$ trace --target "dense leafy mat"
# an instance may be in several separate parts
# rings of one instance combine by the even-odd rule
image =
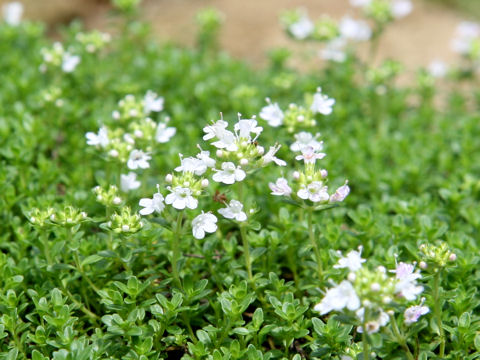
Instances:
[[[281,50],[270,53],[270,65],[260,71],[217,50],[215,39],[218,23],[215,12],[207,11],[200,15],[199,47],[191,49],[151,41],[148,26],[125,17],[118,21],[118,33],[110,38],[96,32],[85,32],[75,23],[62,32],[62,45],[52,45],[41,24],[25,22],[16,27],[0,23],[0,141],[0,282],[0,357],[6,359],[328,359],[373,358],[394,359],[477,359],[480,346],[478,306],[479,258],[480,133],[477,94],[458,77],[440,83],[425,71],[418,72],[407,87],[396,84],[402,65],[390,60],[374,68],[349,53],[343,64],[332,62],[309,74],[296,72],[287,66],[288,52]],[[267,96],[284,111],[284,125],[275,127],[258,117],[238,144],[220,151],[202,138],[220,117],[234,125],[240,112],[246,120],[261,112]],[[326,157],[309,163],[305,158],[322,147],[318,142],[302,155],[294,151],[295,134],[303,130],[319,134]],[[315,179],[324,186],[325,174],[318,167],[328,169],[330,195],[348,179],[351,192],[342,203],[346,187],[332,197],[302,186]],[[184,160],[198,153],[197,143],[216,160],[215,170],[200,169]],[[330,115],[327,98],[316,98],[318,88],[336,102]],[[227,158],[236,164],[234,174],[220,171]],[[174,193],[179,185],[192,190],[193,199]],[[266,158],[267,149],[275,144],[282,145],[275,158]],[[146,152],[132,159],[130,143]],[[288,186],[268,186],[280,177],[288,179]],[[327,109],[311,110],[311,103],[319,100]],[[229,206],[234,199],[241,200],[244,210]],[[196,222],[201,211],[215,215]],[[137,180],[120,176],[135,171]],[[154,96],[149,90],[162,95],[164,103]],[[407,272],[406,282],[402,283],[402,268]],[[272,196],[274,190],[288,196]]]

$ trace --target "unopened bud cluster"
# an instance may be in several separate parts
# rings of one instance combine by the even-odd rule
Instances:
[[[439,269],[444,268],[450,265],[453,265],[457,258],[456,254],[449,249],[448,245],[444,242],[439,242],[441,243],[433,244],[429,243],[420,245],[419,249],[421,258],[422,260],[419,265],[423,269],[435,271]]]
[[[88,215],[84,212],[72,206],[65,206],[63,209],[49,208],[42,210],[37,208],[33,208],[28,214],[28,218],[33,225],[41,228],[53,225],[57,225],[69,227],[77,225],[83,222],[88,220]]]
[[[96,186],[93,190],[94,194],[95,192],[97,202],[98,202],[108,207],[121,205],[123,203],[123,199],[119,195],[119,191],[116,185],[111,185],[105,188],[100,186]]]
[[[76,34],[76,39],[85,49],[89,53],[94,53],[104,48],[111,40],[111,34],[101,32],[97,30],[94,30],[89,32],[80,32]]]
[[[110,221],[106,224],[113,232],[118,233],[126,233],[124,234],[134,233],[138,232],[143,226],[140,215],[136,214],[137,213],[132,214],[130,207],[123,207],[119,213],[115,213],[111,216]]]

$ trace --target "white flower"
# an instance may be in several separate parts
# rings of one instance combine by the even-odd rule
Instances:
[[[140,187],[141,183],[140,181],[137,181],[137,174],[133,172],[129,172],[128,174],[121,174],[120,179],[120,187],[122,191],[127,192],[131,190],[134,190]]]
[[[362,265],[366,260],[362,258],[361,257],[361,253],[362,249],[360,246],[359,251],[357,251],[353,250],[348,253],[346,257],[343,257],[339,259],[337,264],[332,267],[337,268],[348,268],[350,271],[355,272],[361,269]]]
[[[350,189],[348,185],[348,181],[345,181],[345,184],[337,189],[335,193],[329,197],[331,198],[329,199],[330,203],[341,202],[347,197],[350,191]]]
[[[13,2],[5,3],[3,6],[3,17],[6,23],[12,26],[16,26],[20,24],[23,12],[23,7],[22,3],[15,1]]]
[[[342,37],[353,40],[358,41],[365,41],[370,39],[372,32],[367,22],[360,20],[356,20],[348,16],[344,16],[341,20],[339,24],[339,30]]]
[[[235,138],[234,134],[230,131],[225,129],[228,125],[227,121],[222,120],[218,120],[218,121],[214,123],[203,128],[203,131],[207,134],[203,136],[203,140],[209,140],[215,138],[219,139],[211,144],[219,149],[226,149],[230,151],[234,151],[238,148],[235,144]]]
[[[433,60],[428,66],[428,71],[430,75],[436,78],[442,78],[446,76],[448,69],[447,65],[443,61],[439,60]]]
[[[292,24],[288,27],[289,32],[297,39],[302,40],[306,38],[312,33],[314,29],[314,25],[313,23],[305,13],[298,21]]]
[[[304,147],[306,148],[301,149],[302,153],[301,155],[298,155],[294,158],[297,160],[304,160],[305,164],[311,163],[313,164],[315,163],[317,159],[322,159],[327,155],[324,153],[316,153],[314,149],[310,146]]]
[[[276,183],[269,183],[269,186],[272,191],[271,195],[282,196],[288,196],[292,193],[292,189],[290,188],[286,179],[284,178],[281,178],[277,179]]]
[[[371,2],[373,0],[350,0],[350,1],[351,6],[358,7],[364,7],[368,6]]]
[[[476,37],[480,36],[480,24],[479,24],[475,22],[467,21],[463,21],[457,26],[456,33],[459,37],[460,37],[472,39]]]
[[[159,97],[156,93],[149,90],[146,94],[144,98],[144,114],[148,114],[152,112],[159,112],[163,110],[164,104],[164,99],[163,97]]]
[[[243,207],[243,204],[239,201],[235,200],[231,200],[227,206],[228,207],[219,209],[218,212],[226,218],[229,219],[234,219],[240,222],[244,222],[247,218],[246,213],[242,211]]]
[[[420,317],[421,316],[427,314],[430,310],[427,306],[423,306],[423,302],[419,305],[415,305],[410,307],[405,310],[404,315],[404,321],[405,325],[410,325],[413,323],[417,322]]]
[[[212,233],[216,231],[217,227],[216,223],[217,221],[217,217],[209,212],[205,213],[203,212],[192,220],[192,230],[193,236],[197,239],[202,239],[205,237],[205,233]]]
[[[199,159],[193,157],[183,158],[182,159],[182,154],[180,154],[181,161],[181,165],[179,167],[175,168],[175,171],[184,173],[187,172],[193,173],[198,176],[199,176],[203,175],[206,171],[207,170],[207,166],[204,162]]]
[[[347,43],[345,38],[336,38],[327,43],[325,47],[319,51],[320,58],[324,60],[328,60],[340,63],[344,62],[346,59],[345,47]]]
[[[222,165],[222,170],[213,169],[217,172],[212,177],[214,181],[219,182],[226,184],[232,184],[238,181],[242,181],[246,177],[246,173],[238,165],[237,167],[231,162],[223,162]]]
[[[413,9],[413,5],[411,1],[412,0],[393,0],[391,6],[391,10],[394,17],[398,19],[406,16],[411,13]]]
[[[165,203],[171,205],[175,208],[179,210],[185,209],[186,207],[190,209],[195,209],[198,205],[198,200],[192,196],[192,192],[190,188],[186,188],[178,186],[174,188],[168,187],[167,188],[171,193],[167,195],[165,199]]]
[[[321,134],[316,134],[314,137],[311,133],[302,131],[294,135],[294,137],[296,141],[292,144],[291,143],[290,149],[293,151],[303,151],[301,150],[307,147],[311,147],[314,151],[319,151],[323,149],[323,142],[321,141],[317,141],[317,137]]]
[[[62,70],[67,73],[69,73],[73,72],[81,60],[79,56],[70,54],[69,52],[65,52],[62,59]]]
[[[153,213],[154,212],[161,213],[165,207],[164,203],[164,199],[163,195],[158,192],[154,194],[152,199],[148,198],[143,198],[139,201],[139,205],[143,207],[145,207],[138,212],[142,215],[148,215]]]
[[[367,333],[370,334],[375,333],[379,331],[380,327],[385,326],[389,321],[389,317],[387,313],[380,309],[380,311],[377,318],[369,321],[366,324]],[[362,322],[364,321],[364,308],[360,308],[356,313],[358,319]],[[359,333],[363,333],[363,327],[358,325],[357,330]]]
[[[209,156],[211,152],[207,151],[203,151],[200,147],[201,152],[196,155],[196,158],[200,160],[207,168],[212,168],[214,167],[216,162],[215,159],[214,159]]]
[[[176,128],[174,127],[167,127],[167,123],[158,123],[155,138],[157,142],[162,143],[167,143],[176,133]]]
[[[284,114],[277,103],[272,104],[269,98],[266,99],[268,105],[262,108],[260,114],[259,113],[260,118],[268,122],[269,125],[273,127],[277,127],[283,124]]]
[[[423,290],[423,286],[417,286],[416,280],[422,277],[418,272],[414,272],[414,265],[400,262],[397,266],[393,271],[396,275],[395,293],[409,301],[414,300]]]
[[[127,163],[127,167],[130,169],[134,170],[138,168],[145,169],[150,167],[149,162],[148,162],[151,158],[149,155],[141,150],[133,149],[130,154]]]
[[[311,106],[310,109],[311,109],[313,113],[319,113],[324,115],[328,115],[332,113],[333,109],[332,110],[334,103],[335,105],[335,100],[321,93],[321,89],[319,88],[313,97],[313,101]]]
[[[309,200],[313,202],[323,202],[328,201],[329,197],[328,190],[327,186],[323,186],[323,183],[318,181],[314,181],[307,185],[309,186],[302,185],[302,187],[297,193],[298,197],[304,200]]]
[[[258,137],[263,130],[263,127],[257,126],[258,122],[254,119],[239,119],[239,121],[234,125],[234,129],[240,139],[245,139],[249,141],[252,140],[251,133],[255,134],[254,140]]]
[[[270,147],[268,152],[262,157],[263,163],[263,165],[267,165],[268,163],[273,162],[277,165],[280,166],[285,166],[288,164],[283,160],[276,157],[275,156],[275,155],[278,151],[280,149],[281,145],[276,145]]]
[[[296,141],[290,145],[290,149],[293,151],[301,151],[307,147],[311,147],[314,151],[318,151],[323,149],[323,141],[317,141],[317,139],[320,134],[317,133],[315,136],[308,132],[303,131],[293,135]]]
[[[357,310],[360,306],[360,300],[353,287],[351,283],[345,280],[335,287],[328,289],[324,297],[321,302],[314,306],[314,310],[320,312],[321,316],[332,311],[339,311],[345,308],[349,310],[353,311]]]
[[[96,134],[92,132],[87,132],[85,136],[86,136],[87,142],[88,145],[95,146],[106,147],[109,143],[108,132],[106,127],[103,126],[99,128],[98,134]]]

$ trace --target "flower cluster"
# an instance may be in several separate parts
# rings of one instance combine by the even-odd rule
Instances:
[[[322,93],[320,86],[315,94],[308,96],[305,106],[295,104],[291,103],[284,112],[277,103],[272,103],[269,97],[266,100],[268,105],[262,108],[259,117],[268,122],[269,125],[273,127],[278,127],[282,125],[286,126],[288,132],[293,132],[300,128],[310,128],[316,125],[315,115],[320,114],[326,116],[332,113],[335,100]]]
[[[55,42],[51,48],[42,48],[41,51],[43,62],[40,66],[40,72],[46,72],[49,67],[56,68],[61,68],[62,71],[66,73],[70,73],[74,71],[81,60],[80,56],[77,55],[68,50],[65,50],[63,44],[59,42]]]
[[[168,126],[168,117],[157,123],[150,116],[163,110],[164,98],[149,90],[141,100],[132,95],[128,95],[118,103],[118,109],[112,112],[112,118],[107,125],[102,125],[96,133],[92,132],[85,133],[87,144],[101,150],[105,156],[117,160],[131,170],[146,169],[150,167],[151,153],[154,149],[155,143],[166,143],[176,134],[176,128]],[[129,174],[120,174],[120,188],[125,192],[139,188],[141,184],[137,179],[136,174],[130,170]]]
[[[413,9],[413,5],[411,0],[350,0],[350,3],[352,6],[361,8],[366,16],[371,18],[375,21],[379,23],[386,23],[391,21],[395,19],[399,19],[404,17],[411,13]]]
[[[111,40],[111,35],[107,33],[101,32],[97,30],[95,30],[88,32],[80,32],[76,34],[76,39],[85,49],[89,53],[94,53],[100,50],[106,46]]]
[[[421,274],[415,270],[415,265],[401,262],[397,264],[396,268],[390,271],[394,276],[389,275],[385,267],[380,266],[373,270],[363,266],[365,259],[361,258],[361,247],[358,251],[354,250],[348,253],[345,257],[341,257],[334,268],[343,268],[349,271],[347,278],[328,290],[321,302],[316,305],[314,309],[323,315],[333,311],[345,311],[353,313],[359,324],[358,331],[363,332],[365,328],[368,333],[374,333],[389,322],[389,314],[391,314],[402,305],[415,300],[423,291],[423,287],[416,282],[421,278]],[[429,311],[428,307],[423,306],[423,299],[421,304],[407,308],[404,314],[404,323],[409,325],[417,321],[420,316],[425,314]]]
[[[461,55],[470,60],[477,61],[480,59],[480,24],[474,22],[466,21],[462,21],[457,27],[454,39],[452,41],[451,45],[453,51]]]
[[[324,169],[318,169],[315,162],[323,158],[327,155],[321,151],[323,148],[323,142],[317,140],[319,135],[313,135],[307,132],[301,132],[295,135],[295,142],[291,144],[290,150],[301,153],[296,156],[296,160],[300,160],[304,162],[304,171],[294,171],[293,176],[295,189],[291,188],[286,178],[278,178],[275,183],[269,183],[269,186],[272,191],[271,195],[290,197],[300,202],[306,201],[318,205],[341,202],[347,197],[350,191],[347,181],[332,194],[329,194],[327,185],[328,179],[328,172]]]
[[[168,193],[165,197],[157,184],[157,193],[151,198],[142,198],[139,203],[142,208],[139,214],[146,215],[154,213],[163,213],[166,204],[177,210],[195,210],[198,206],[199,198],[210,182],[206,176],[210,175],[214,182],[227,185],[231,185],[243,181],[248,174],[271,163],[281,166],[285,166],[286,162],[276,157],[280,145],[271,146],[267,152],[257,141],[263,129],[255,118],[245,119],[239,114],[232,131],[228,129],[228,123],[222,118],[204,127],[204,140],[210,140],[212,145],[217,149],[215,153],[217,159],[212,158],[209,151],[204,150],[199,146],[199,153],[194,156],[185,157],[179,153],[180,165],[174,169],[175,173],[168,173],[165,179]],[[210,212],[205,213],[203,212],[192,220],[192,232],[194,237],[200,239],[208,233],[216,231],[217,217]],[[225,206],[217,211],[224,218],[242,222],[247,220],[247,216],[240,201],[233,199],[227,204],[224,200]]]
[[[298,40],[313,40],[324,42],[325,46],[319,51],[320,58],[330,61],[339,62],[343,62],[347,59],[346,51],[349,43],[369,40],[375,35],[370,24],[363,20],[358,20],[346,15],[338,22],[324,16],[314,23],[309,17],[305,9],[297,9],[285,12],[282,16],[280,20],[288,34],[292,37]],[[352,6],[361,8],[364,15],[375,23],[377,33],[387,23],[405,16],[411,12],[413,7],[411,0],[349,0]]]

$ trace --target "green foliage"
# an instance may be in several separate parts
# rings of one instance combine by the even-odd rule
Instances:
[[[403,67],[393,60],[373,68],[350,53],[343,64],[329,63],[313,73],[299,73],[287,66],[288,51],[272,52],[270,65],[258,70],[217,50],[216,41],[222,18],[215,10],[207,10],[198,16],[200,28],[198,49],[155,43],[149,36],[148,25],[126,20],[122,34],[109,38],[95,32],[77,37],[81,27],[76,23],[63,30],[62,49],[50,63],[41,55],[54,47],[41,24],[26,22],[17,27],[0,23],[0,69],[3,79],[0,91],[0,359],[295,359],[362,359],[366,341],[379,358],[404,359],[409,351],[415,358],[476,359],[480,350],[479,242],[480,138],[477,92],[463,92],[457,78],[449,79],[448,91],[436,90],[434,79],[422,72],[418,82],[403,87],[396,83]],[[170,183],[163,178],[179,165],[179,154],[194,154],[202,140],[202,128],[217,118],[236,119],[238,111],[248,117],[259,113],[267,96],[284,108],[295,102],[288,115],[295,126],[272,128],[263,120],[262,144],[284,144],[277,154],[288,166],[261,168],[257,143],[243,144],[253,160],[244,187],[213,185],[213,193],[202,194],[198,211],[166,211],[141,219],[139,199],[151,197],[156,184]],[[346,272],[332,266],[338,262],[337,249],[345,252],[363,245],[362,256],[375,266],[393,269],[396,261],[417,262],[422,269],[425,303],[432,310],[409,327],[404,322],[405,303],[395,301],[391,322],[363,342],[354,313],[320,315],[313,307],[323,299],[331,281],[339,281]],[[320,132],[328,156],[321,160],[339,187],[347,177],[353,191],[342,206],[324,212],[330,205],[313,206],[299,198],[286,199],[270,196],[269,183],[299,167],[290,148],[293,130]],[[115,136],[122,140],[125,133],[140,130],[151,157],[150,168],[138,171],[142,186],[127,193],[118,189],[128,156],[127,141],[116,143],[117,157],[113,159],[86,144],[85,134],[104,125],[115,126]],[[200,210],[216,212],[224,206],[222,196],[231,201],[241,194],[249,219],[244,223],[219,218],[218,229],[200,240],[186,230]],[[151,117],[176,128],[177,134],[167,143],[156,143],[148,121],[142,123],[143,95],[151,89],[165,98],[165,111]],[[318,86],[336,101],[332,115],[311,114],[312,97]],[[74,71],[61,71],[65,51],[81,57]],[[114,1],[118,9],[131,13],[139,1]],[[336,31],[327,18],[323,19],[322,41]],[[303,176],[324,177],[312,167]],[[170,184],[192,179],[175,175]],[[298,125],[298,115],[307,115],[309,121]],[[199,180],[193,185],[200,193],[204,187]],[[117,119],[111,117],[113,111],[121,111]],[[371,279],[378,275],[369,269]]]

